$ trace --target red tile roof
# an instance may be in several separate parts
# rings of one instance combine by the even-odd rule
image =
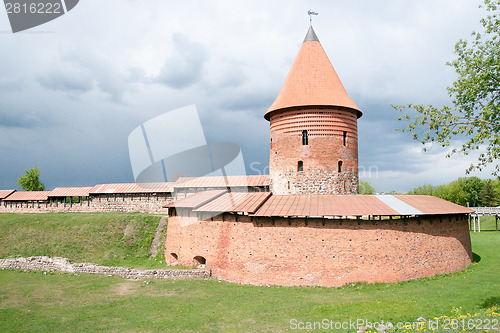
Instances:
[[[100,184],[93,187],[90,191],[91,194],[127,194],[150,193],[170,193],[174,191],[172,187],[173,183],[169,182],[159,182],[157,183],[131,183],[109,184]]]
[[[4,201],[46,201],[48,200],[48,196],[50,193],[50,191],[16,191],[6,198]]]
[[[268,121],[270,118],[270,113],[280,109],[304,106],[337,106],[350,108],[358,111],[358,119],[362,115],[361,111],[351,99],[347,93],[320,42],[315,38],[308,38],[306,37],[278,95],[276,99],[264,116]],[[312,26],[307,35],[311,35]]]
[[[166,205],[164,206],[165,208],[169,207],[190,208],[195,209],[220,196],[227,192],[226,190],[210,190],[206,191],[198,192],[187,197]]]
[[[48,196],[49,197],[85,197],[89,196],[90,191],[94,188],[92,187],[58,187],[53,190],[52,190]]]
[[[237,212],[254,214],[260,206],[271,196],[271,192],[252,192],[248,193],[244,192],[234,192],[230,193],[226,193],[199,207],[194,211],[207,212]]]
[[[216,188],[237,187],[258,187],[269,186],[270,180],[269,175],[255,175],[251,176],[230,176],[224,177],[220,176],[210,177],[203,177],[191,178],[183,177],[179,178],[177,182],[172,186],[175,188]]]
[[[0,190],[0,200],[3,200],[4,199],[16,191],[17,190]]]

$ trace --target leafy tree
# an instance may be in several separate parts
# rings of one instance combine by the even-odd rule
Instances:
[[[495,189],[491,180],[487,180],[483,183],[483,187],[479,195],[480,205],[486,207],[494,207],[498,205],[498,201],[497,199],[498,193],[495,192]]]
[[[359,193],[362,194],[375,194],[376,192],[375,188],[372,186],[371,186],[369,182],[365,181],[360,181],[359,184]]]
[[[396,130],[413,132],[413,138],[425,144],[435,142],[439,143],[443,147],[449,146],[452,139],[463,136],[468,137],[460,149],[453,149],[448,157],[457,152],[462,152],[466,155],[475,150],[481,150],[477,162],[470,165],[465,172],[469,173],[474,170],[481,170],[488,165],[494,165],[493,175],[500,176],[500,164],[494,164],[500,157],[500,18],[497,13],[500,8],[500,0],[484,0],[484,6],[488,12],[486,17],[480,20],[484,32],[472,32],[472,41],[461,40],[456,43],[455,48],[457,59],[446,64],[455,68],[458,78],[448,90],[449,95],[452,99],[453,106],[436,107],[412,104],[393,106],[396,110],[407,113],[397,119],[402,120],[408,119],[409,123],[406,127]],[[417,115],[413,118],[406,112],[410,110],[416,111]],[[419,134],[423,127],[423,135]]]
[[[43,191],[46,187],[41,183],[40,178],[40,173],[37,165],[34,165],[36,166],[29,169],[30,170],[25,170],[23,176],[20,176],[17,182],[19,186],[20,184],[21,189],[28,191]]]
[[[434,186],[430,184],[426,184],[410,190],[409,193],[409,194],[418,195],[435,195],[436,190]]]

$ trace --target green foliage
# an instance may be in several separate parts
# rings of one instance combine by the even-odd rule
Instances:
[[[367,181],[360,181],[359,184],[359,192],[360,194],[371,195],[376,193],[376,191],[374,187]]]
[[[104,213],[58,213],[53,214],[0,214],[0,258],[39,256],[55,256],[68,258],[75,262],[89,262],[109,266],[146,267],[165,267],[164,260],[164,250],[159,250],[156,258],[150,258],[150,249],[160,217],[146,214]]]
[[[20,176],[17,182],[19,186],[20,184],[21,189],[28,191],[43,191],[46,187],[41,183],[40,178],[40,173],[37,165],[34,165],[36,166],[29,169],[30,170],[25,170],[23,176]]]
[[[500,19],[497,14],[500,4],[500,0],[483,0],[488,14],[481,22],[484,32],[472,32],[472,41],[462,40],[458,41],[455,46],[456,60],[446,64],[455,68],[458,78],[448,90],[449,95],[452,99],[453,106],[436,107],[412,104],[401,105],[392,107],[402,112],[409,110],[416,111],[417,115],[413,118],[407,112],[397,120],[408,120],[409,124],[405,127],[397,130],[412,132],[413,138],[425,144],[435,142],[444,147],[449,146],[453,138],[466,136],[467,140],[460,149],[453,149],[448,157],[457,152],[461,152],[466,155],[475,150],[481,150],[476,164],[472,163],[466,171],[468,173],[474,170],[481,170],[488,165],[494,165],[493,175],[500,175],[500,166],[496,162],[500,157]]]
[[[489,207],[493,207],[497,206],[500,200],[500,181],[494,180],[482,180],[477,177],[468,177],[466,178],[460,178],[448,184],[446,184],[435,186],[428,184],[411,189],[408,193],[418,195],[432,195],[465,206],[468,202],[470,206],[476,207],[478,206]]]

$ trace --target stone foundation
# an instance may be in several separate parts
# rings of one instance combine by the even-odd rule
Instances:
[[[65,258],[40,256],[38,257],[4,259],[0,259],[0,269],[12,269],[38,271],[57,271],[71,273],[78,273],[95,274],[113,276],[118,276],[129,279],[143,279],[148,278],[171,279],[194,278],[206,278],[210,277],[210,272],[206,270],[156,269],[135,269],[124,267],[112,267],[102,266],[90,263],[79,263],[71,264],[69,259]]]

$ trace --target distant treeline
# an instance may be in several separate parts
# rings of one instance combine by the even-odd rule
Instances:
[[[435,186],[429,184],[420,186],[409,191],[408,194],[423,195],[431,195],[465,206],[466,206],[468,202],[471,207],[497,207],[500,203],[500,181],[488,179],[484,180],[477,177],[468,177],[464,178],[460,178],[450,183],[441,185]]]

